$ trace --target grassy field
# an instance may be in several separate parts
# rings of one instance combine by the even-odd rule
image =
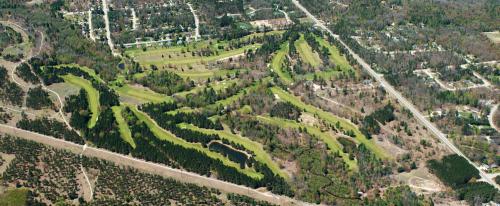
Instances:
[[[96,80],[102,83],[105,83],[105,81],[98,76],[95,71],[85,66],[81,66],[77,64],[61,64],[53,67],[57,68],[64,67],[64,66],[69,67],[77,67],[81,70],[87,73]]]
[[[237,169],[247,175],[253,178],[260,179],[264,176],[260,173],[256,172],[253,168],[249,168],[241,169],[238,164],[230,160],[219,153],[213,152],[207,148],[203,148],[201,144],[197,143],[190,143],[180,138],[178,138],[169,132],[165,130],[160,127],[148,116],[144,113],[140,111],[135,107],[131,106],[130,108],[140,121],[144,122],[151,130],[155,136],[159,138],[187,148],[195,149],[199,151],[203,152],[208,156],[212,158],[221,160],[224,165],[232,167]]]
[[[289,48],[288,43],[284,43],[274,56],[272,59],[271,63],[271,67],[273,71],[277,73],[280,78],[283,82],[283,83],[287,85],[291,85],[293,82],[293,80],[289,73],[283,70],[282,66],[283,62],[285,59]]]
[[[330,61],[339,66],[340,66],[341,70],[343,71],[347,71],[351,69],[353,69],[352,68],[346,58],[340,52],[337,47],[336,47],[332,45],[324,39],[320,37],[317,36],[316,39],[322,47],[323,46],[324,46],[328,48],[330,53]]]
[[[229,80],[217,81],[212,82],[208,85],[216,91],[221,91],[226,88],[230,87],[233,83],[236,83],[240,80],[236,79],[227,79]],[[201,91],[206,87],[204,86],[197,86],[188,91],[178,92],[180,93],[175,93],[175,96],[181,96],[185,97],[187,94],[191,94],[196,93]]]
[[[83,78],[74,76],[75,75],[68,74],[61,77],[65,80],[64,81],[68,83],[79,87],[84,89],[87,93],[87,96],[89,104],[89,109],[92,114],[90,119],[88,125],[89,128],[93,128],[95,126],[100,110],[99,92],[93,87],[91,82]]]
[[[290,120],[280,118],[265,116],[257,116],[257,120],[261,121],[265,123],[274,125],[282,127],[286,127],[298,129],[299,128],[306,128],[307,132],[317,137],[321,140],[327,145],[331,152],[338,152],[342,157],[344,161],[349,167],[350,171],[357,171],[358,167],[356,161],[349,159],[349,155],[343,152],[341,144],[337,140],[336,138],[327,133],[323,132],[318,128],[316,127],[303,124]]]
[[[245,50],[252,49],[254,50],[260,46],[260,44],[248,45],[241,48],[226,51],[221,49],[217,55],[207,56],[193,56],[191,52],[187,52],[187,47],[184,51],[182,47],[180,51],[178,51],[178,48],[151,48],[145,51],[139,50],[141,51],[135,50],[128,54],[137,61],[143,66],[149,67],[151,65],[155,65],[159,67],[162,67],[170,64],[175,65],[184,65],[203,64],[207,62],[211,62],[237,55],[243,54]]]
[[[120,96],[125,96],[133,98],[138,100],[142,102],[155,102],[155,103],[167,101],[173,101],[172,97],[155,92],[145,87],[139,87],[126,84],[121,87],[114,87],[114,90],[117,91]]]
[[[26,205],[28,189],[20,188],[22,189],[10,189],[6,190],[3,194],[0,194],[0,206],[22,206]]]
[[[322,110],[318,108],[303,102],[297,97],[277,87],[270,88],[274,94],[278,95],[280,99],[289,102],[311,114],[316,114],[320,118],[331,124],[335,125],[338,121],[342,129],[343,128],[345,131],[352,130],[355,135],[355,139],[359,142],[365,144],[367,148],[379,157],[384,159],[389,158],[389,155],[382,149],[375,144],[373,139],[371,140],[367,139],[359,130],[356,125],[345,119],[336,116],[331,113]]]
[[[310,46],[306,41],[303,34],[297,41],[294,42],[300,57],[304,62],[309,64],[314,67],[317,67],[322,64],[321,58],[319,57],[318,53],[314,52]]]
[[[280,170],[279,166],[274,162],[269,154],[265,152],[262,145],[256,142],[254,142],[247,138],[237,135],[233,134],[226,130],[214,130],[201,128],[188,124],[182,123],[181,126],[189,129],[202,132],[206,134],[218,134],[221,138],[243,145],[247,149],[254,152],[256,160],[267,165],[274,173],[279,175],[287,179],[290,177],[287,174]]]
[[[123,116],[122,117],[122,112],[123,106],[113,106],[112,109],[113,112],[116,120],[118,124],[119,130],[122,138],[127,142],[134,148],[136,147],[136,145],[132,137],[131,132]]]

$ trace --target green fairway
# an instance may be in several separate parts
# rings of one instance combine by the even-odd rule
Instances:
[[[240,80],[236,79],[228,79],[230,80],[216,81],[212,82],[208,85],[212,88],[217,92],[221,91],[229,87],[234,83],[236,83]],[[176,93],[172,96],[180,96],[184,97],[188,94],[193,94],[202,91],[207,86],[196,86],[190,90]]]
[[[265,123],[275,125],[281,127],[288,127],[297,129],[300,128],[306,128],[307,132],[317,137],[323,141],[330,148],[330,152],[338,152],[342,157],[344,161],[349,167],[349,169],[353,171],[357,171],[358,167],[356,161],[349,159],[349,155],[343,152],[341,144],[337,140],[336,138],[327,133],[321,131],[319,128],[303,124],[290,120],[280,118],[265,116],[257,116],[257,120],[261,121]]]
[[[272,70],[277,73],[280,78],[283,82],[283,83],[287,85],[291,85],[293,82],[292,76],[281,67],[283,67],[283,63],[286,57],[289,48],[288,43],[284,43],[281,47],[276,53],[272,59],[271,66]]]
[[[133,149],[134,147],[135,149],[136,145],[132,137],[131,132],[125,120],[122,115],[122,112],[123,106],[113,106],[112,109],[113,112],[117,123],[118,123],[119,130],[122,138],[132,146]]]
[[[344,70],[344,72],[352,69],[352,68],[346,58],[346,57],[341,54],[337,47],[336,47],[332,45],[324,39],[320,37],[316,36],[316,40],[318,41],[321,46],[324,46],[328,48],[330,53],[330,59],[332,62],[340,67],[343,72]]]
[[[95,71],[85,66],[81,66],[77,64],[60,64],[53,67],[56,67],[54,68],[67,67],[77,67],[81,70],[87,73],[96,80],[102,83],[105,83],[103,79],[102,79],[97,75]]]
[[[316,52],[314,52],[310,46],[306,41],[303,34],[301,37],[294,43],[296,47],[300,57],[305,62],[309,64],[314,67],[317,67],[322,64],[322,62],[319,56]]]
[[[26,205],[27,201],[27,197],[28,189],[22,188],[18,188],[20,189],[10,189],[6,190],[3,194],[0,194],[0,206],[22,206]]]
[[[88,123],[88,127],[92,129],[95,125],[97,121],[99,115],[100,109],[99,92],[93,87],[91,82],[87,80],[80,77],[77,77],[71,74],[68,74],[61,77],[65,80],[64,81],[68,83],[79,87],[84,89],[87,93],[87,96],[89,104],[89,109],[92,114],[91,117],[90,121]]]
[[[153,102],[155,103],[167,101],[173,101],[172,97],[155,92],[145,87],[141,88],[137,87],[126,84],[121,87],[114,87],[115,91],[117,91],[120,96],[125,96],[129,97],[145,102]]]
[[[290,178],[284,172],[280,170],[278,165],[274,162],[269,154],[265,152],[262,145],[256,142],[254,142],[247,138],[237,135],[233,134],[228,131],[222,130],[224,131],[208,129],[200,128],[190,124],[183,123],[179,126],[193,130],[202,132],[208,134],[217,134],[222,138],[227,140],[233,142],[243,145],[247,149],[254,152],[256,160],[267,165],[274,173],[279,175],[286,179]]]
[[[367,139],[359,130],[356,125],[345,119],[336,116],[331,113],[322,110],[318,108],[303,102],[297,97],[277,87],[272,87],[271,89],[274,94],[278,95],[280,99],[289,102],[298,107],[305,110],[307,113],[316,114],[320,118],[328,122],[333,125],[334,125],[338,122],[343,130],[348,131],[350,130],[354,132],[356,140],[361,143],[365,144],[367,148],[371,150],[374,154],[381,158],[389,158],[389,155],[383,150],[375,144],[373,139],[371,140]]]
[[[205,62],[211,62],[238,55],[244,54],[245,50],[252,49],[254,50],[260,46],[258,43],[253,45],[248,45],[241,48],[236,49],[227,51],[225,50],[218,52],[218,54],[210,56],[193,56],[191,52],[180,53],[177,51],[168,50],[168,48],[160,48],[161,52],[156,51],[153,49],[151,49],[141,52],[134,51],[136,52],[129,54],[143,66],[147,67],[151,65],[155,65],[159,67],[162,67],[169,64],[176,65],[202,64]]]
[[[231,161],[219,153],[211,151],[207,148],[203,148],[202,144],[196,143],[190,143],[180,138],[178,138],[174,135],[160,127],[151,118],[141,111],[139,111],[135,106],[130,106],[130,108],[140,121],[144,122],[151,130],[155,136],[159,138],[187,148],[195,149],[204,153],[208,156],[212,158],[221,160],[224,165],[232,167],[236,169],[253,178],[260,179],[264,176],[260,173],[256,172],[253,168],[249,168],[241,169],[238,163]]]

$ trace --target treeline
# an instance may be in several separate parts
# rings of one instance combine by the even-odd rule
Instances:
[[[11,19],[15,19],[28,25],[30,29],[33,28],[43,32],[46,39],[51,48],[49,55],[57,64],[70,64],[74,63],[92,68],[102,77],[107,80],[113,80],[119,72],[117,66],[121,59],[113,57],[108,46],[104,44],[96,43],[84,37],[81,31],[81,27],[75,25],[70,21],[66,20],[59,11],[60,5],[62,1],[56,1],[51,4],[41,4],[35,7],[27,7],[21,4],[9,2],[3,1],[1,14],[9,14]],[[4,2],[7,6],[3,7]]]
[[[44,91],[41,86],[39,86],[34,88],[30,88],[27,94],[26,102],[26,106],[33,109],[38,110],[45,108],[49,108],[54,107],[54,106],[49,96],[48,92]]]
[[[131,152],[132,148],[129,143],[122,138],[114,115],[112,109],[108,107],[101,111],[99,115],[98,120],[96,124],[93,128],[87,130],[85,133],[86,138],[91,141],[99,147],[108,149],[114,152],[125,154],[129,154]]]
[[[44,118],[32,120],[26,118],[24,115],[21,120],[17,122],[16,127],[27,130],[35,132],[49,136],[51,136],[68,141],[83,145],[85,140],[77,133],[73,130],[68,129],[65,124],[58,121],[49,119],[44,117]]]
[[[22,43],[23,39],[22,40],[22,35],[10,27],[2,25],[0,25],[0,54],[3,50],[3,49],[14,44],[18,44]],[[2,4],[4,3],[3,1]]]
[[[306,32],[304,35],[304,37],[306,41],[311,47],[312,49],[318,53],[323,63],[323,66],[328,66],[330,63],[329,57],[330,53],[329,49],[327,47],[320,45],[320,44],[316,39],[315,34],[314,34],[311,32]]]
[[[89,121],[92,114],[89,109],[89,105],[87,97],[87,93],[85,89],[80,89],[79,93],[76,95],[67,96],[65,100],[66,104],[64,108],[64,112],[69,113],[71,113],[70,124],[75,128],[82,130],[86,129]]]
[[[444,156],[441,160],[430,160],[426,163],[431,172],[437,176],[444,184],[453,188],[457,193],[460,200],[465,200],[471,204],[475,204],[486,203],[490,201],[500,201],[500,194],[496,188],[484,182],[475,182],[475,180],[480,178],[479,171],[464,158],[456,154]]]
[[[244,80],[240,83],[234,83],[226,88],[220,91],[216,92],[213,88],[209,86],[198,92],[194,93],[187,94],[185,98],[179,97],[178,99],[180,103],[190,107],[201,107],[212,104],[220,100],[225,99],[232,96],[237,94],[254,83],[253,81],[249,80]]]
[[[395,118],[394,111],[394,107],[390,103],[385,106],[381,108],[378,109],[369,115],[365,117],[364,118],[362,122],[362,126],[360,130],[367,138],[371,138],[371,135],[380,133],[380,125],[378,124],[384,124],[387,122],[393,121]]]
[[[194,81],[186,81],[178,75],[172,72],[163,70],[161,71],[155,71],[158,69],[154,66],[152,66],[153,72],[148,73],[145,77],[134,79],[135,82],[149,88],[154,91],[162,94],[171,95],[175,93],[188,90],[194,86]]]
[[[195,131],[188,129],[182,128],[178,125],[181,118],[175,118],[175,115],[170,115],[165,112],[157,112],[160,111],[164,111],[168,108],[173,108],[173,103],[162,103],[158,104],[150,103],[146,103],[139,108],[149,115],[153,119],[157,122],[159,126],[171,132],[176,136],[185,140],[189,142],[200,143],[206,148],[208,143],[214,140],[220,140],[220,136],[213,134],[206,134],[201,132]],[[210,121],[210,120],[207,119],[203,122]],[[200,122],[204,120],[200,120]]]
[[[293,120],[298,120],[301,114],[301,109],[296,106],[292,104],[289,102],[278,102],[271,108],[270,112],[270,116],[273,117],[278,117]]]
[[[21,87],[14,83],[9,80],[9,75],[5,67],[1,66],[0,67],[0,100],[1,100],[7,103],[18,106],[22,106],[25,94]]]
[[[33,84],[37,84],[40,82],[38,78],[31,70],[30,65],[26,63],[23,63],[16,67],[16,75],[18,76],[26,82],[32,83]]]
[[[136,146],[131,155],[150,161],[162,163],[172,166],[179,167],[202,175],[211,176],[213,172],[219,179],[237,184],[245,185],[253,188],[262,187],[266,187],[271,191],[278,194],[291,195],[293,194],[290,187],[283,178],[275,174],[266,166],[258,162],[254,164],[256,170],[264,175],[264,178],[258,180],[241,173],[237,169],[223,165],[221,160],[212,159],[202,152],[195,149],[189,149],[159,138],[152,133],[145,123],[139,121],[128,108],[124,111],[129,115],[125,115],[132,132]]]
[[[56,67],[52,66],[45,66],[43,71],[41,67],[41,62],[37,60],[33,60],[32,63],[35,73],[41,77],[43,82],[48,85],[65,81],[59,76],[70,74],[80,77],[90,81],[95,89],[99,91],[99,102],[102,107],[110,107],[114,106],[119,105],[119,96],[110,88],[105,84],[99,81],[86,72],[81,70],[79,67],[65,66]]]

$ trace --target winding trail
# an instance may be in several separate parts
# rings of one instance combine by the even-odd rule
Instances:
[[[110,27],[109,22],[109,18],[108,14],[109,10],[107,3],[107,0],[101,0],[102,2],[102,4],[104,15],[103,17],[105,22],[105,26],[107,42],[109,46],[113,56],[119,56],[121,55],[117,52],[116,51],[114,45],[112,41]]]
[[[342,44],[352,56],[363,68],[373,78],[380,83],[381,86],[390,94],[397,99],[399,103],[411,112],[416,119],[420,122],[427,128],[444,144],[453,152],[464,158],[479,171],[479,175],[481,176],[481,180],[486,182],[490,184],[496,188],[500,190],[500,186],[495,183],[490,177],[465,155],[448,139],[446,134],[441,131],[427,119],[422,114],[415,106],[400,93],[390,84],[384,79],[383,75],[379,74],[371,68],[371,66],[367,63],[346,44],[342,40],[339,36],[333,33],[323,22],[319,20],[313,15],[304,7],[296,0],[291,1],[310,18],[314,21],[317,26],[326,32],[333,37]]]

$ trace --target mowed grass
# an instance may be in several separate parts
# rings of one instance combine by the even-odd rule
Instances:
[[[276,53],[272,59],[271,63],[271,67],[273,71],[274,72],[278,75],[283,82],[283,83],[287,85],[291,85],[293,82],[293,80],[290,74],[284,70],[283,65],[283,63],[285,59],[288,52],[289,47],[288,43],[285,43],[281,45],[281,47]]]
[[[117,123],[118,123],[118,125],[121,137],[127,142],[134,148],[136,148],[136,145],[132,137],[130,129],[123,116],[122,117],[122,112],[123,106],[113,106],[112,109],[113,112]]]
[[[269,154],[264,151],[263,146],[259,143],[252,141],[248,138],[243,137],[235,134],[233,134],[226,130],[216,130],[200,128],[190,124],[181,123],[180,126],[188,129],[201,132],[207,134],[217,134],[222,138],[227,140],[233,142],[243,145],[243,147],[253,152],[254,152],[256,160],[267,165],[273,172],[275,174],[279,175],[284,178],[288,180],[289,176],[281,170],[278,165],[274,162]]]
[[[331,152],[338,152],[348,166],[351,171],[357,171],[358,167],[355,160],[350,160],[348,154],[344,153],[342,149],[342,145],[338,142],[336,138],[325,132],[322,132],[319,128],[312,126],[299,123],[295,121],[280,118],[258,115],[260,116],[256,116],[257,120],[261,121],[261,122],[281,127],[296,128],[294,129],[302,128],[306,128],[308,133],[313,135],[317,137],[321,140],[327,145]]]
[[[99,92],[93,87],[91,82],[87,80],[80,77],[75,76],[71,74],[70,74],[62,76],[63,80],[68,83],[79,87],[84,89],[87,93],[87,97],[89,104],[89,109],[92,114],[90,119],[88,123],[88,128],[93,128],[95,125],[97,121],[99,115],[100,109]]]
[[[281,100],[289,102],[311,114],[316,114],[320,118],[333,125],[334,125],[338,122],[341,128],[345,131],[349,131],[349,130],[353,131],[355,135],[355,139],[359,142],[364,144],[368,149],[374,153],[377,157],[386,159],[391,157],[382,149],[376,145],[373,139],[371,140],[367,139],[359,130],[356,125],[345,119],[336,116],[331,113],[322,110],[318,108],[303,102],[297,97],[277,87],[272,87],[271,89],[274,94],[278,95]]]
[[[140,50],[140,51],[135,50],[131,53],[129,55],[143,66],[149,67],[151,65],[162,67],[170,64],[175,65],[184,65],[203,64],[207,62],[211,62],[237,55],[243,54],[247,50],[251,49],[255,50],[256,48],[260,47],[260,44],[255,44],[249,45],[237,49],[225,51],[226,50],[220,51],[217,55],[207,56],[193,56],[191,52],[184,51],[186,52],[182,53],[182,47],[180,52],[178,49],[170,48],[151,48],[145,51]]]
[[[143,102],[152,102],[156,103],[168,101],[173,101],[172,97],[155,92],[148,88],[144,87],[139,87],[126,84],[121,87],[115,87],[114,90],[117,91],[120,96],[125,96],[133,98]]]
[[[257,179],[263,178],[263,174],[259,173],[252,168],[241,169],[238,163],[231,161],[227,158],[222,155],[222,154],[211,151],[207,148],[203,148],[201,144],[197,143],[190,143],[180,138],[177,138],[176,136],[160,127],[146,114],[138,110],[135,106],[130,106],[130,108],[140,121],[144,122],[150,129],[155,136],[163,140],[182,146],[186,148],[195,149],[206,154],[207,156],[212,158],[221,160],[224,165],[235,168],[250,177]]]
[[[339,66],[341,70],[345,72],[346,71],[351,70],[352,68],[345,56],[341,54],[337,47],[336,47],[333,45],[332,45],[324,39],[320,37],[316,36],[316,40],[318,41],[321,46],[323,46],[327,47],[330,53],[330,61]]]
[[[299,54],[300,58],[313,67],[317,67],[322,64],[322,62],[318,54],[319,53],[314,52],[311,47],[307,42],[304,37],[302,34],[298,40],[294,42],[295,46],[296,47]]]
[[[207,85],[209,86],[215,90],[216,92],[221,91],[229,87],[234,83],[236,83],[240,80],[236,79],[228,79],[230,80],[216,81],[212,82]],[[180,96],[184,97],[189,94],[193,94],[202,91],[207,86],[196,86],[190,90],[181,92],[175,93],[175,96]]]
[[[105,82],[101,77],[97,75],[95,71],[85,66],[81,66],[73,63],[74,64],[61,64],[54,66],[55,68],[68,67],[77,67],[81,70],[87,73],[96,80],[102,83],[106,83]]]
[[[10,189],[6,190],[3,194],[0,194],[0,206],[22,206],[26,205],[28,189],[23,188],[20,188],[16,189]]]

